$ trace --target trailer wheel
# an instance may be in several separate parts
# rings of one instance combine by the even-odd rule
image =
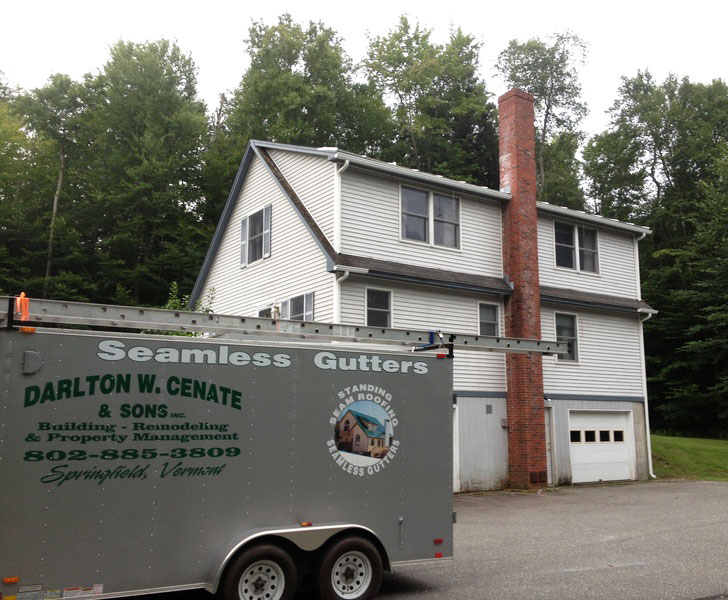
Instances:
[[[367,539],[360,537],[347,537],[335,543],[325,551],[321,557],[316,574],[317,585],[320,596],[323,600],[369,600],[375,597],[381,583],[383,568],[381,557],[376,547]]]
[[[261,545],[250,548],[237,556],[231,563],[226,572],[221,588],[223,600],[292,600],[296,594],[297,576],[297,571],[295,563],[287,552],[275,545]]]

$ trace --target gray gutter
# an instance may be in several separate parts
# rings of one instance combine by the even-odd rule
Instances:
[[[484,198],[501,202],[510,200],[511,194],[490,189],[486,187],[455,180],[444,177],[389,163],[339,150],[331,160],[343,163],[348,160],[351,167],[417,183],[475,197]]]
[[[606,311],[632,313],[658,313],[651,307],[645,301],[602,294],[583,292],[573,290],[540,286],[540,299],[542,303],[547,303],[583,307]]]
[[[537,202],[537,209],[538,213],[562,219],[583,222],[587,222],[605,228],[615,229],[641,235],[642,236],[653,233],[649,228],[622,221],[580,211],[543,202]]]

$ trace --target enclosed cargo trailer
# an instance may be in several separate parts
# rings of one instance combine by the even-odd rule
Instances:
[[[3,488],[0,522],[0,571],[3,600],[51,600],[81,597],[97,598],[201,588],[233,600],[293,598],[304,573],[310,575],[321,598],[373,598],[384,571],[404,562],[447,560],[453,556],[452,469],[452,345],[438,355],[391,350],[380,345],[393,342],[407,349],[441,346],[422,332],[406,332],[35,300],[19,322],[8,298],[1,338],[2,381],[0,388],[0,480]],[[165,334],[162,330],[207,332],[189,337]]]

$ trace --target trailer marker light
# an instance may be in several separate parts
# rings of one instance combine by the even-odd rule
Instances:
[[[37,332],[35,327],[19,327],[19,331],[20,333],[24,333],[28,334]]]
[[[443,558],[443,554],[440,552],[439,552],[435,554],[435,558]]]
[[[443,539],[441,538],[435,538],[434,540],[434,544],[437,545],[439,545],[443,543]]]
[[[447,358],[448,355],[444,353],[439,353],[436,355],[438,359],[442,359]]]
[[[311,522],[305,521],[300,523],[301,527],[310,527],[314,524]]]
[[[3,581],[2,579],[3,584],[12,584],[19,583],[19,577],[15,576],[17,577],[3,577]]]

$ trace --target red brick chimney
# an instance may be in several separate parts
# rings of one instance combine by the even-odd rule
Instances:
[[[537,177],[535,155],[534,103],[532,95],[513,89],[499,98],[499,140],[500,182],[501,190],[511,193],[512,199],[503,206],[503,258],[504,274],[515,284],[513,293],[505,305],[505,333],[508,337],[540,339],[541,335],[537,232]],[[520,489],[546,487],[546,445],[542,361],[540,355],[508,354],[506,358],[508,391],[507,402],[510,487]]]

